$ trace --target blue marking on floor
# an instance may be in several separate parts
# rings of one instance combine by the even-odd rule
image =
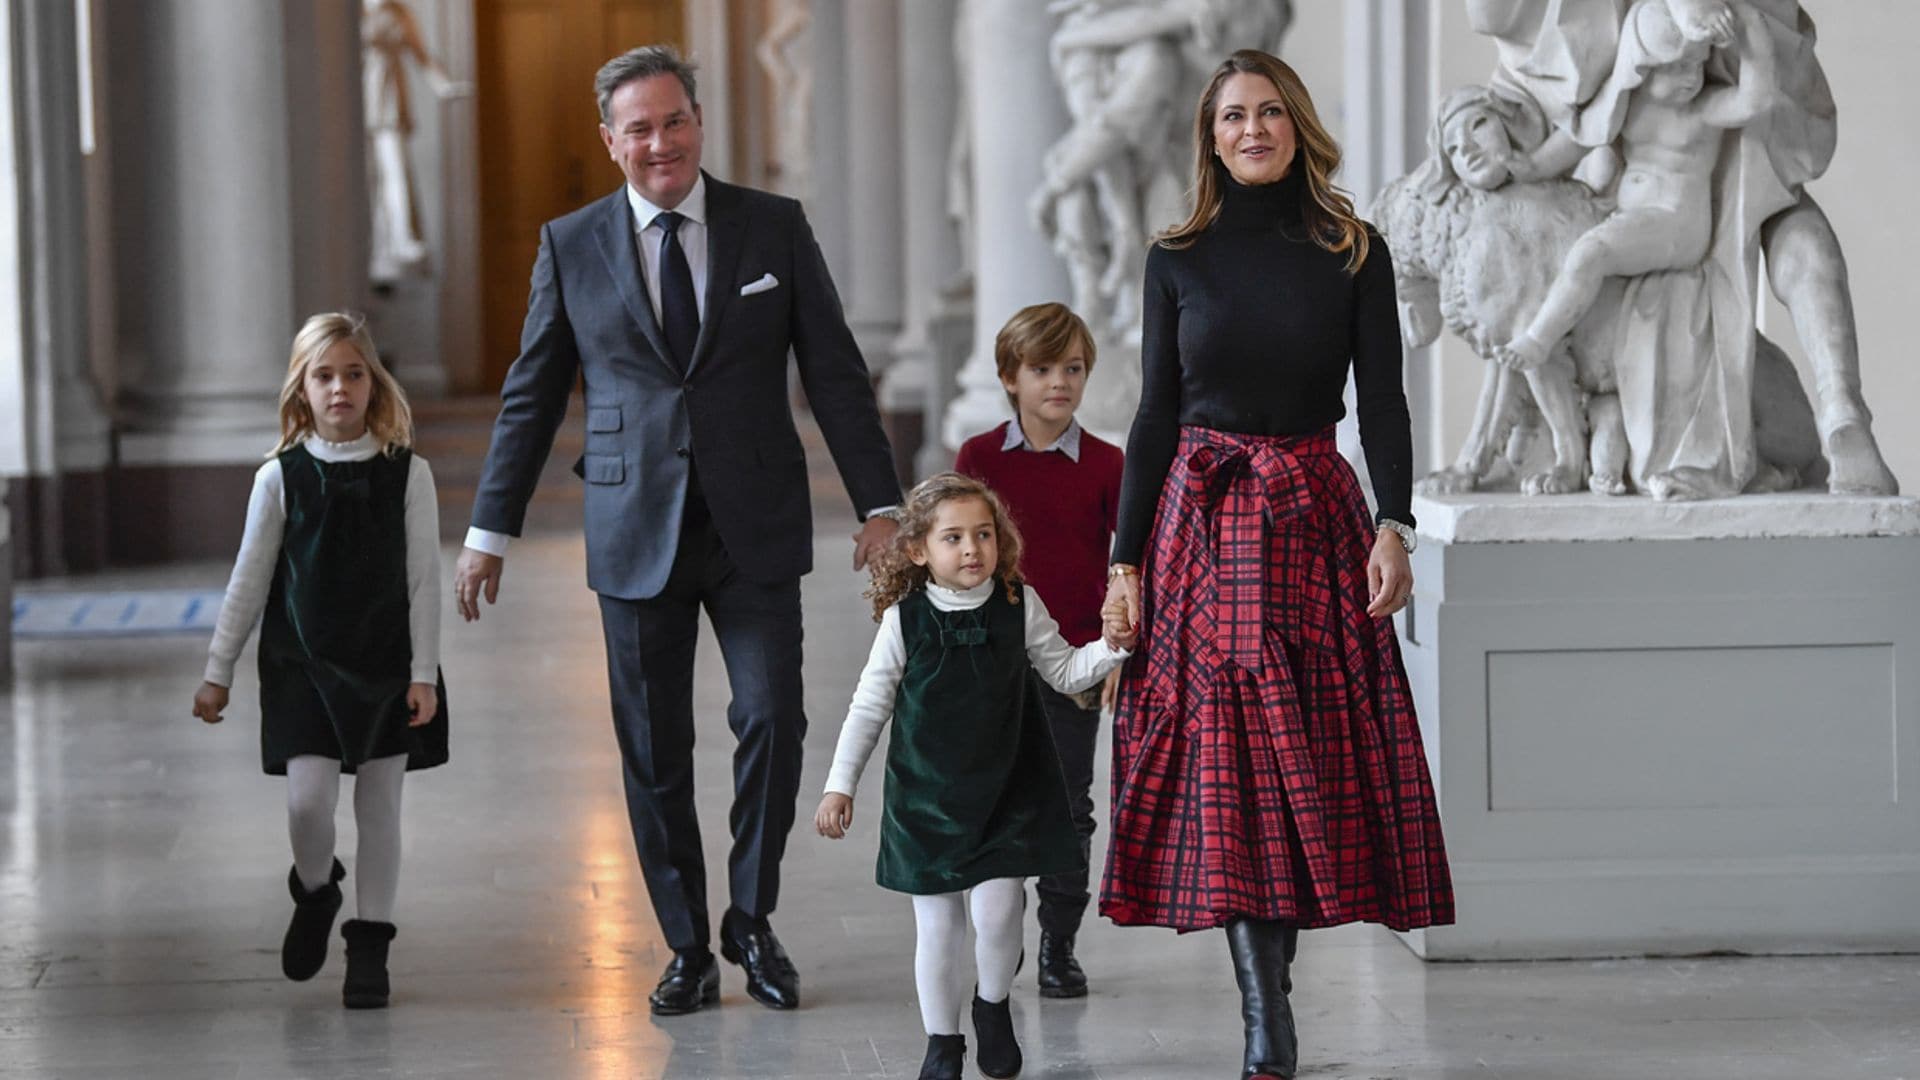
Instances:
[[[21,639],[119,637],[212,632],[222,592],[211,590],[128,590],[109,592],[17,592],[12,605],[12,627],[14,636]]]

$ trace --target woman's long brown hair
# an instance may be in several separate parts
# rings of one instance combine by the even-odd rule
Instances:
[[[1194,209],[1185,222],[1160,234],[1156,242],[1170,248],[1185,248],[1217,220],[1222,203],[1225,168],[1214,163],[1214,124],[1220,90],[1228,78],[1240,73],[1262,76],[1274,84],[1295,128],[1298,150],[1294,167],[1305,167],[1308,198],[1303,200],[1303,218],[1313,242],[1330,252],[1348,252],[1347,272],[1355,272],[1363,265],[1369,250],[1367,227],[1355,213],[1351,196],[1333,185],[1331,178],[1341,165],[1342,151],[1320,121],[1309,94],[1296,72],[1282,60],[1259,50],[1245,49],[1234,52],[1214,73],[1196,109]]]

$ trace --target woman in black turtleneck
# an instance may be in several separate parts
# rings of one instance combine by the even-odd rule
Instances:
[[[1390,259],[1384,243],[1329,181],[1341,158],[1293,69],[1268,54],[1243,49],[1217,70],[1198,109],[1196,208],[1187,222],[1161,237],[1148,256],[1143,311],[1143,393],[1128,445],[1105,618],[1140,627],[1140,643],[1122,681],[1115,725],[1113,830],[1100,910],[1118,923],[1226,930],[1247,1023],[1243,1077],[1293,1077],[1297,1060],[1288,978],[1299,929],[1370,920],[1402,929],[1452,922],[1453,898],[1435,801],[1391,618],[1412,592],[1411,443]],[[1377,524],[1333,437],[1349,370],[1355,378],[1361,435],[1379,509]]]

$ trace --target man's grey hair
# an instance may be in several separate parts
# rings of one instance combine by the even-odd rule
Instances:
[[[636,47],[609,60],[597,72],[594,83],[600,117],[603,124],[611,125],[610,109],[612,96],[619,88],[633,81],[664,74],[674,75],[683,85],[690,103],[698,106],[695,71],[698,65],[683,58],[675,47],[665,44]]]

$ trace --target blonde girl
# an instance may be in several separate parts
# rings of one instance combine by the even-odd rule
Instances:
[[[311,317],[295,336],[280,399],[281,440],[254,478],[244,532],[192,711],[207,724],[221,722],[239,653],[257,622],[263,771],[288,777],[289,828],[293,857],[288,883],[295,907],[282,946],[282,970],[290,980],[309,980],[323,965],[346,871],[335,855],[334,816],[341,772],[355,774],[357,917],[341,925],[348,958],[342,997],[347,1008],[384,1008],[390,999],[387,961],[399,872],[401,789],[405,771],[447,761],[447,711],[439,671],[439,548],[434,482],[426,461],[411,451],[412,417],[403,390],[381,363],[361,316],[330,312]]]

